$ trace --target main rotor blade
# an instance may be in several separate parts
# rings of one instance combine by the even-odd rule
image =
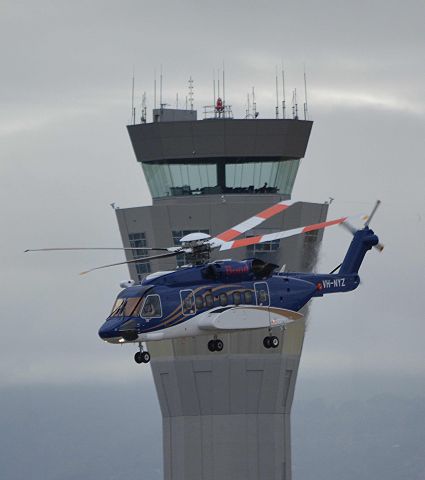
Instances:
[[[209,243],[216,247],[220,246],[224,242],[228,242],[234,239],[243,233],[254,228],[266,220],[279,213],[285,210],[300,201],[284,200],[262,211],[250,218],[212,238]]]
[[[142,262],[159,258],[164,258],[178,255],[180,253],[184,253],[185,249],[180,249],[173,252],[164,254],[145,257],[140,257],[132,260],[105,265],[99,266],[100,267],[95,267],[86,271],[81,272],[80,275],[83,275],[91,272],[95,270],[116,266],[135,263]]]
[[[171,251],[167,248],[163,248],[141,247],[131,247],[127,248],[119,247],[61,247],[59,248],[51,248],[29,249],[25,249],[24,253],[30,252],[53,251],[72,251],[77,250],[75,251],[88,250],[119,250],[123,251],[127,250],[131,251],[132,250],[136,250],[159,251]]]
[[[275,240],[281,239],[300,234],[318,230],[331,226],[343,223],[351,217],[342,217],[337,219],[323,222],[306,226],[279,232],[246,238],[223,243],[220,248],[220,251],[243,247],[260,243],[269,242]],[[360,217],[364,219],[364,216]]]

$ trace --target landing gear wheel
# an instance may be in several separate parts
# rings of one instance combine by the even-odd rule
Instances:
[[[134,354],[134,359],[137,364],[139,364],[143,363],[142,352],[136,352],[135,356]]]
[[[271,337],[269,336],[268,336],[263,339],[263,345],[266,349],[270,349],[272,345],[271,341]]]
[[[271,338],[270,336],[270,340],[271,346],[272,348],[276,348],[278,347],[280,342],[279,341],[278,337],[274,336],[272,336]]]
[[[215,340],[215,350],[218,351],[222,351],[224,346],[223,341],[219,339]]]
[[[210,340],[208,343],[208,348],[210,352],[214,352],[216,349],[216,341],[214,340]]]
[[[149,352],[146,351],[141,353],[142,362],[145,363],[149,363],[151,357],[149,353]]]

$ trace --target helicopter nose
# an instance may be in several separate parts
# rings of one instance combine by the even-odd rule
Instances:
[[[109,320],[107,320],[100,328],[98,332],[100,338],[104,340],[106,340],[110,339],[114,337],[118,337],[119,335],[118,331],[119,321]]]
[[[105,322],[100,328],[98,332],[99,337],[104,340],[111,337],[111,332],[109,327]]]

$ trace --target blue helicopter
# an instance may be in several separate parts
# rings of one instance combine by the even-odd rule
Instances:
[[[112,344],[135,343],[140,347],[134,357],[137,364],[149,363],[151,356],[143,346],[144,342],[202,335],[209,336],[207,347],[212,352],[220,352],[224,345],[219,334],[256,329],[267,329],[268,334],[263,338],[263,346],[267,349],[279,347],[279,338],[273,334],[275,328],[284,328],[288,324],[304,317],[299,311],[313,298],[333,293],[353,291],[360,283],[358,272],[367,251],[375,247],[382,252],[383,246],[375,234],[368,226],[379,205],[379,200],[370,215],[361,217],[365,222],[363,228],[356,230],[349,222],[349,217],[344,217],[294,229],[258,236],[237,239],[238,236],[254,228],[269,218],[293,205],[297,201],[281,201],[245,221],[214,237],[201,233],[193,233],[181,238],[181,247],[157,248],[146,248],[146,250],[159,250],[165,253],[97,267],[81,273],[85,274],[94,270],[158,258],[164,258],[184,253],[191,263],[174,271],[158,272],[148,275],[139,285],[131,281],[121,282],[122,291],[118,295],[110,314],[99,330],[100,338]],[[338,224],[345,226],[354,236],[341,264],[328,274],[298,273],[279,271],[279,266],[253,258],[240,261],[230,260],[210,260],[211,251],[215,249],[222,251],[267,242],[321,229]],[[79,248],[51,248],[35,250],[82,250]]]

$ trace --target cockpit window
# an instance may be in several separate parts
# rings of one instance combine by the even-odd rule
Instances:
[[[161,317],[162,315],[162,310],[161,301],[159,295],[155,294],[152,294],[147,296],[145,300],[141,311],[140,316],[144,318],[148,318]]]
[[[115,302],[111,311],[110,317],[115,316],[121,316],[125,305],[125,301],[126,299],[121,298],[117,298]]]
[[[134,316],[138,314],[138,310],[140,306],[141,297],[136,297],[132,298],[118,298],[115,303],[113,307],[111,312],[110,317],[121,316]]]
[[[133,298],[128,298],[124,307],[124,316],[134,316],[138,315],[138,310],[140,307],[141,297],[135,297]]]

